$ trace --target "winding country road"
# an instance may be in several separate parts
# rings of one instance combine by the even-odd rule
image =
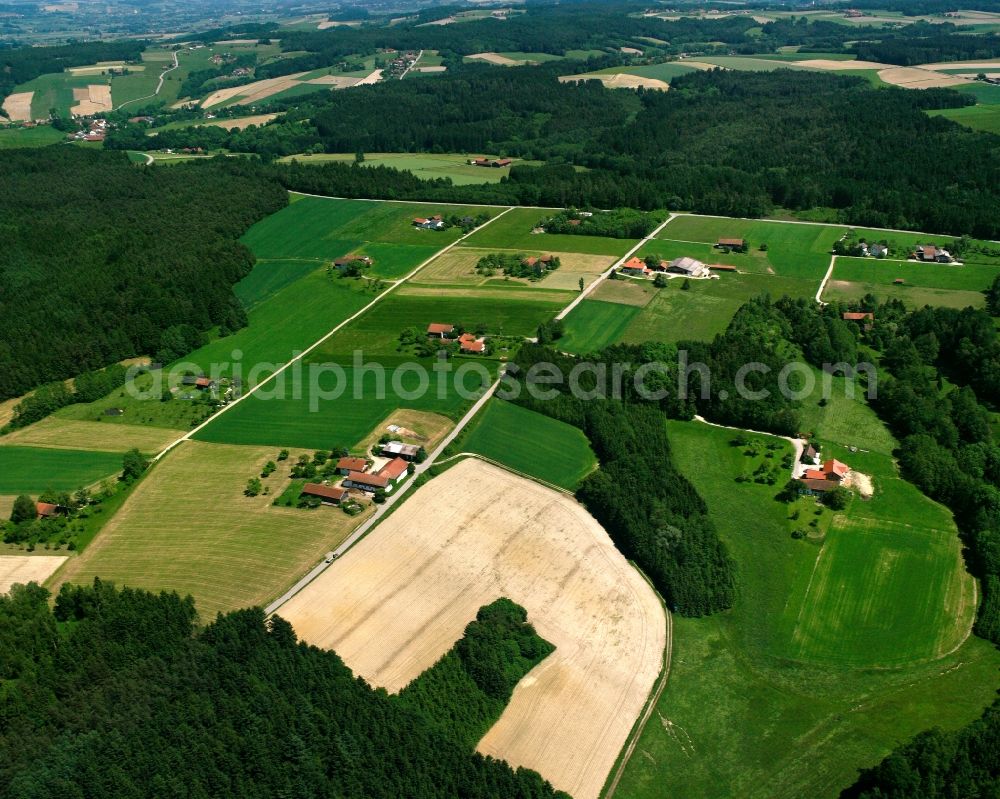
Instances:
[[[114,108],[116,111],[130,104],[145,100],[151,99],[157,96],[161,90],[167,74],[177,69],[179,65],[178,51],[173,51],[173,66],[163,71],[160,75],[156,89],[153,94],[146,96],[129,100],[121,104]]]

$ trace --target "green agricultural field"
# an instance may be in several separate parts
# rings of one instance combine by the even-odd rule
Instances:
[[[211,621],[216,613],[263,604],[276,597],[338,544],[367,514],[351,518],[335,507],[310,510],[273,507],[273,501],[290,482],[289,467],[301,452],[293,452],[289,460],[279,463],[275,473],[261,481],[270,493],[251,498],[242,494],[248,479],[258,475],[266,462],[277,457],[277,449],[218,445],[187,441],[177,447],[147,474],[83,554],[70,560],[56,577],[58,582],[90,583],[95,576],[123,585],[157,591],[168,589],[195,596],[203,622]]]
[[[412,172],[422,179],[449,178],[456,185],[466,185],[499,182],[501,178],[509,175],[510,167],[497,168],[472,166],[468,162],[470,158],[484,157],[484,154],[422,154],[400,153],[365,153],[364,166],[387,166]],[[346,162],[353,163],[356,157],[354,153],[347,154],[325,154],[289,156],[280,160],[320,164],[331,161]],[[534,164],[538,162],[516,160],[516,164]],[[496,158],[500,156],[492,155],[487,157]]]
[[[352,252],[362,252],[365,245],[375,243],[402,247],[394,253],[392,271],[399,272],[404,261],[412,268],[461,236],[461,229],[455,228],[442,231],[418,230],[411,224],[414,217],[438,214],[476,215],[482,211],[481,207],[422,205],[418,204],[330,199],[303,197],[257,224],[242,238],[259,258],[289,259],[300,258],[329,261]]]
[[[870,258],[838,258],[831,280],[869,284],[874,287],[913,288],[928,288],[962,292],[982,292],[991,285],[995,277],[1000,274],[1000,265],[990,265],[971,262],[960,266],[949,264],[930,264],[882,260]],[[901,287],[894,284],[898,278],[906,282]]]
[[[772,71],[778,69],[807,69],[806,67],[802,67],[793,62],[784,62],[763,58],[735,56],[698,56],[695,60],[738,71]]]
[[[977,105],[958,108],[927,111],[932,116],[941,116],[973,129],[987,132],[1000,134],[1000,105]]]
[[[854,446],[887,456],[891,455],[898,445],[895,438],[868,405],[864,397],[864,387],[854,385],[854,395],[850,393],[851,386],[845,378],[826,375],[828,389],[824,389],[824,375],[814,368],[815,387],[812,396],[801,401],[801,431],[804,435],[844,447]]]
[[[739,569],[740,591],[736,606],[728,613],[698,620],[675,618],[671,679],[639,741],[619,788],[621,795],[641,798],[668,795],[710,799],[814,796],[831,799],[854,780],[858,769],[878,762],[894,745],[933,725],[954,729],[977,717],[1000,684],[1000,653],[976,637],[935,661],[926,658],[960,643],[972,616],[968,603],[960,611],[942,605],[949,581],[964,580],[959,541],[945,511],[893,476],[891,459],[884,455],[828,451],[876,477],[876,497],[868,503],[856,498],[846,514],[817,516],[819,529],[828,529],[826,540],[792,539],[791,530],[808,525],[809,515],[789,520],[789,507],[773,500],[778,487],[735,481],[753,459],[729,444],[734,432],[694,423],[671,422],[668,429],[678,467],[694,481]],[[883,524],[885,510],[913,528]],[[903,582],[911,586],[908,593],[894,593]],[[914,625],[910,614],[925,621]]]
[[[516,471],[522,472],[570,490],[597,466],[597,460],[583,432],[576,427],[499,399],[492,399],[463,433],[461,440],[449,446],[449,453],[474,452],[499,462]]]
[[[554,211],[534,208],[515,208],[482,230],[471,235],[464,243],[472,247],[484,248],[521,249],[531,251],[573,252],[599,255],[622,256],[635,244],[635,240],[605,238],[592,236],[553,234],[532,234],[532,229],[543,219]]]
[[[384,356],[362,358],[361,363],[372,368],[355,370],[349,357],[337,362],[311,361],[303,365],[301,381],[296,381],[294,370],[284,373],[284,377],[263,385],[260,391],[219,417],[195,436],[200,441],[270,445],[279,447],[328,448],[339,446],[351,448],[371,434],[385,418],[401,408],[430,412],[456,420],[469,408],[482,387],[496,379],[497,361],[457,357],[450,365],[454,372],[444,375],[440,392],[432,361],[426,359],[417,370],[412,357]],[[463,397],[456,388],[457,379],[465,390]],[[464,366],[462,373],[456,378],[455,371]]]
[[[585,298],[564,320],[565,333],[558,343],[558,349],[573,353],[590,353],[601,349],[620,340],[634,318],[640,311],[640,307],[636,306]]]
[[[825,301],[839,301],[848,302],[858,300],[869,294],[873,294],[881,301],[891,298],[899,299],[911,308],[919,308],[928,305],[961,309],[967,307],[984,307],[985,299],[982,293],[973,291],[948,290],[908,285],[897,286],[872,283],[831,280],[826,286],[823,296]]]
[[[678,62],[667,62],[665,63],[639,66],[617,67],[598,71],[598,73],[604,72],[615,73],[625,73],[653,79],[662,80],[669,83],[674,78],[692,72],[697,71],[695,67],[688,66]]]
[[[721,273],[720,280],[690,281],[688,290],[681,290],[682,280],[673,279],[633,318],[618,339],[627,343],[641,343],[648,341],[710,340],[726,328],[738,309],[749,299],[767,292],[775,299],[785,295],[812,299],[819,285],[819,281],[758,274]]]
[[[258,260],[250,274],[234,286],[234,293],[248,311],[272,296],[287,286],[317,271],[317,264],[310,260],[277,260]]]
[[[68,117],[71,113],[71,109],[77,102],[73,96],[73,88],[82,88],[92,84],[107,84],[110,80],[102,75],[74,77],[68,73],[53,73],[42,75],[16,87],[15,92],[34,92],[31,105],[32,119],[47,118],[53,109],[59,116]]]
[[[972,95],[976,98],[976,102],[984,106],[1000,104],[1000,86],[976,82],[953,87],[954,89],[964,94],[968,94]]]
[[[808,279],[821,280],[829,265],[832,246],[845,232],[845,228],[827,225],[792,224],[770,221],[684,215],[676,217],[659,234],[656,241],[644,248],[643,253],[664,250],[664,254],[690,255],[708,263],[719,263],[735,265],[742,270]],[[745,255],[731,253],[727,255],[713,246],[721,238],[745,238],[749,243],[749,252]],[[762,243],[769,247],[765,253],[759,249]],[[673,244],[660,244],[660,240],[671,240]],[[707,245],[707,249],[699,249],[696,244]]]
[[[25,148],[45,146],[65,141],[65,134],[49,126],[39,126],[32,128],[14,127],[8,128],[0,126],[0,150],[18,148]]]
[[[27,493],[35,495],[47,489],[71,491],[82,486],[86,486],[119,472],[122,464],[122,453],[19,446],[0,446],[0,494],[16,494]]]

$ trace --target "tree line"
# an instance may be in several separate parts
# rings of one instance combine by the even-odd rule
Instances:
[[[280,122],[231,134],[211,127],[161,132],[149,146],[219,146],[260,155],[265,160],[302,151],[353,152],[492,152],[547,162],[544,167],[514,166],[508,177],[495,184],[455,186],[446,179],[424,181],[387,169],[370,173],[347,164],[275,165],[267,172],[291,189],[335,195],[583,207],[690,210],[699,213],[758,217],[782,208],[803,211],[820,208],[829,222],[1000,238],[1000,148],[994,135],[966,129],[946,119],[928,117],[926,110],[967,105],[974,99],[950,90],[875,89],[859,78],[804,71],[747,72],[715,70],[692,73],[673,79],[671,92],[606,90],[596,82],[580,85],[559,84],[561,66],[548,64],[520,70],[468,65],[433,80],[392,82],[314,96]],[[107,137],[107,147],[137,147],[127,130]]]
[[[230,612],[201,629],[191,597],[115,588],[96,579],[92,587],[64,586],[50,609],[47,591],[35,585],[17,587],[0,599],[0,679],[4,680],[0,734],[0,796],[33,799],[56,796],[212,796],[220,799],[288,796],[447,797],[535,799],[560,796],[538,773],[477,754],[468,733],[494,724],[518,679],[552,650],[527,623],[523,609],[504,599],[482,609],[450,654],[396,697],[355,677],[336,654],[299,642],[292,627],[278,616],[267,620],[260,608]]]
[[[0,179],[0,324],[0,400],[16,396],[47,382],[62,380],[139,354],[150,354],[163,361],[175,360],[200,342],[203,332],[217,326],[224,335],[246,324],[245,312],[231,287],[253,269],[253,254],[237,240],[253,223],[285,206],[288,196],[276,182],[267,179],[254,164],[234,158],[180,166],[176,169],[138,169],[122,154],[65,147],[7,151]]]

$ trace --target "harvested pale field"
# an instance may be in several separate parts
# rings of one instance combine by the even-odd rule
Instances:
[[[338,88],[348,88],[357,85],[361,80],[360,78],[343,76],[327,75],[305,81],[305,83],[317,85],[328,85],[335,89]]]
[[[969,83],[968,79],[920,68],[904,67],[894,67],[883,69],[878,72],[878,77],[885,83],[911,89],[921,89],[947,87]]]
[[[421,73],[442,73],[447,71],[447,67],[443,65],[437,65],[435,66],[431,66],[415,67],[413,71]]]
[[[704,62],[693,60],[687,60],[681,59],[677,63],[700,70],[708,70],[720,68],[716,65]]]
[[[378,83],[382,79],[383,69],[377,69],[370,73],[355,84],[356,85],[370,85]]]
[[[483,53],[478,53],[467,56],[467,58],[472,59],[482,60],[495,65],[506,66],[522,66],[529,62],[522,60],[517,60],[492,52],[485,52]]]
[[[15,408],[21,401],[24,397],[22,396],[13,398],[0,402],[0,428],[4,427],[13,417]]]
[[[362,23],[359,21],[336,21],[326,20],[318,23],[317,30],[324,30],[336,27],[359,27]]]
[[[585,285],[589,285],[616,260],[613,256],[594,255],[538,250],[510,250],[505,252],[539,256],[549,253],[559,257],[561,266],[536,283],[522,278],[505,278],[501,271],[490,277],[476,273],[476,265],[481,258],[500,251],[496,249],[457,247],[443,254],[422,270],[413,282],[417,284],[456,284],[497,286],[499,281],[540,288],[579,291],[579,278],[584,278]]]
[[[31,105],[34,92],[21,92],[8,95],[4,100],[2,108],[8,115],[11,121],[16,122],[24,122],[31,121]]]
[[[308,73],[300,72],[289,75],[257,81],[249,84],[219,90],[211,94],[201,102],[202,108],[209,108],[229,101],[238,97],[237,105],[250,104],[293,87],[301,83],[298,79]]]
[[[67,560],[67,556],[0,556],[0,594],[7,594],[14,584],[26,584],[30,582],[42,583],[47,579]]]
[[[874,62],[859,60],[845,60],[811,59],[792,62],[794,65],[804,67],[823,70],[866,70],[873,69],[877,70],[891,68],[891,65],[878,62]]]
[[[278,113],[271,113],[231,119],[218,119],[205,123],[206,126],[214,126],[223,128],[229,130],[235,128],[239,130],[243,130],[251,125],[263,125],[273,120],[278,117]]]
[[[640,88],[653,89],[665,91],[669,89],[669,83],[657,79],[623,73],[588,73],[578,75],[558,77],[560,82],[579,82],[591,80],[598,80],[603,83],[605,87],[613,89],[618,88],[635,89]]]
[[[355,445],[355,452],[368,451],[381,436],[390,433],[388,428],[391,425],[401,429],[395,433],[407,443],[422,445],[428,452],[433,450],[454,426],[454,421],[444,416],[430,412],[408,409],[400,409],[391,413],[367,436]]]
[[[71,113],[81,116],[88,116],[113,110],[110,85],[104,84],[91,84],[85,87],[73,88],[73,96],[76,103],[71,109]]]
[[[20,429],[0,438],[1,444],[106,451],[125,451],[134,447],[148,453],[158,452],[171,442],[183,436],[185,431],[165,428],[108,422],[80,421],[50,416],[30,426]]]
[[[639,49],[631,47],[624,46],[620,47],[620,51],[625,54],[638,55],[642,56],[643,51]]]
[[[335,650],[358,675],[395,693],[447,653],[479,608],[503,595],[525,607],[539,634],[556,646],[556,650],[517,685],[510,704],[479,744],[478,751],[534,770],[577,799],[596,798],[663,666],[666,633],[664,611],[654,592],[617,550],[602,527],[572,498],[483,462],[469,458],[418,490],[403,506],[278,611],[308,643]]]
[[[16,497],[15,495],[0,495],[0,520],[5,520],[9,518],[13,508],[13,504]]]
[[[459,287],[403,284],[394,294],[398,297],[435,297],[443,299],[464,298],[474,298],[486,300],[537,301],[552,303],[568,303],[578,291],[575,287],[573,291],[533,291],[522,287],[516,288],[506,288],[500,283],[484,286]]]
[[[86,550],[60,570],[58,582],[90,583],[95,576],[121,584],[151,590],[173,590],[194,596],[201,619],[209,621],[218,613],[267,603],[285,590],[345,539],[351,530],[371,513],[371,506],[353,519],[338,508],[326,507],[310,510],[273,506],[273,502],[289,484],[290,466],[303,451],[293,450],[288,460],[277,463],[277,471],[261,481],[271,492],[248,498],[242,492],[249,478],[257,476],[267,461],[277,457],[277,447],[238,446],[188,441],[180,444],[151,469]]]

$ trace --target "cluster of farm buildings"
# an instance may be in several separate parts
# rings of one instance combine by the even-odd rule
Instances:
[[[467,354],[486,354],[487,344],[485,337],[478,337],[471,333],[463,332],[455,338],[456,330],[455,325],[444,323],[432,323],[428,325],[427,332],[428,337],[446,340],[457,341],[460,352]]]
[[[478,157],[480,158],[469,159],[469,164],[473,166],[496,168],[503,168],[511,165],[513,159],[507,158],[492,159],[485,157]]]
[[[642,278],[651,278],[658,274],[667,274],[702,279],[719,277],[712,272],[737,272],[736,266],[721,264],[706,264],[692,257],[682,256],[669,261],[655,258],[642,259],[633,256],[620,267],[619,272],[626,276]],[[734,250],[745,251],[746,243],[745,239],[727,238],[720,238],[715,246],[728,252]]]
[[[410,466],[418,460],[420,450],[419,446],[392,440],[382,446],[377,460],[354,456],[342,457],[337,461],[337,473],[342,477],[338,485],[329,482],[305,484],[301,492],[303,496],[317,497],[324,504],[339,505],[350,496],[350,490],[354,490],[373,495],[380,491],[389,494],[410,472]]]

